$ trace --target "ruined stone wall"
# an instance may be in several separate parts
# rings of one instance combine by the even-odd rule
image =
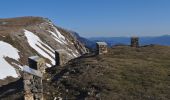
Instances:
[[[24,96],[25,100],[43,100],[43,91],[42,78],[28,73],[26,72],[24,72],[24,78],[23,76],[24,86]]]
[[[63,50],[56,50],[55,52],[55,56],[56,66],[62,66],[68,62],[67,55],[66,51],[62,49]]]
[[[45,61],[41,58],[37,56],[32,56],[34,57],[29,57],[28,62],[29,60],[29,68],[28,66],[24,66],[23,69],[23,76],[24,92],[24,99],[27,100],[43,100],[43,82],[42,84],[43,75],[45,68]]]
[[[44,59],[37,56],[33,56],[28,58],[29,67],[36,70],[40,71],[42,73],[46,72],[45,71],[45,60]]]
[[[108,52],[107,45],[98,44],[97,42],[96,46],[97,44],[96,48],[97,46],[97,51],[96,52],[98,55],[107,53]]]

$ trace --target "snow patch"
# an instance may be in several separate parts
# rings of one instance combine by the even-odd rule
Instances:
[[[48,22],[50,26],[51,25],[55,32],[52,32],[52,31],[47,31],[50,32],[54,37],[53,37],[56,41],[58,41],[58,42],[63,44],[64,43],[64,44],[67,44],[66,38],[60,33],[60,31],[53,25],[52,22]],[[62,43],[62,42],[64,42]]]
[[[61,35],[61,33],[58,33],[59,31],[57,32],[56,30],[56,33],[53,32],[52,31],[47,31],[51,33],[54,39],[58,42],[62,44],[67,44],[67,42],[65,41],[65,37],[63,35]],[[57,33],[57,34],[56,33]]]
[[[75,51],[76,53],[73,52],[73,50],[69,48],[67,48],[67,50],[71,51],[73,57],[74,56],[74,57],[78,57],[79,54],[77,50]],[[77,54],[76,54],[77,53]]]
[[[12,64],[18,67],[19,69],[19,70],[23,71],[23,66],[20,65],[13,62],[10,64]]]
[[[54,32],[50,31],[47,32],[50,32],[52,34],[52,38],[56,40],[58,42],[62,44],[64,44],[57,36]]]
[[[59,38],[63,39],[64,41],[65,39],[65,37],[59,32],[57,28],[53,27]]]
[[[46,64],[47,67],[51,67],[51,65],[47,63]]]
[[[40,38],[33,33],[27,30],[24,30],[25,35],[28,41],[29,45],[41,55],[46,58],[50,60],[53,65],[55,64],[55,63],[54,56],[55,58],[54,50],[49,46],[43,42],[42,41]],[[47,47],[44,47],[45,46]]]
[[[78,57],[78,55],[76,55],[76,54],[72,52],[72,54],[74,57]]]
[[[8,57],[14,59],[18,61],[20,57],[18,53],[19,51],[11,45],[5,42],[1,41],[0,42],[0,79],[3,79],[7,77],[7,76],[11,76],[17,78],[15,77],[19,77],[18,76],[14,67],[11,66],[5,59],[5,57]]]

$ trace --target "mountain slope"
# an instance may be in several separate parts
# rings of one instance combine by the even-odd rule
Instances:
[[[27,65],[27,59],[29,56],[33,56],[38,55],[45,58],[47,62],[47,66],[50,67],[55,64],[54,57],[54,51],[58,49],[63,49],[67,51],[68,56],[68,60],[78,57],[83,54],[86,53],[86,49],[82,43],[78,41],[74,36],[73,38],[72,33],[71,33],[63,29],[56,26],[49,20],[45,18],[39,17],[17,17],[19,18],[0,19],[0,51],[2,52],[0,55],[0,65],[4,67],[0,67],[0,69],[5,69],[0,71],[0,73],[3,73],[0,78],[1,79],[2,79],[8,76],[18,77],[19,75],[19,70],[21,70],[23,65]],[[12,72],[10,75],[4,74],[10,71]],[[9,70],[4,70],[8,69],[9,67]]]
[[[94,49],[96,44],[94,41],[90,41],[89,39],[84,38],[80,36],[79,35],[77,32],[70,31],[76,38],[88,48],[90,49]]]

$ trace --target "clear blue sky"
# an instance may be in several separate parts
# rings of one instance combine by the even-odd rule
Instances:
[[[114,36],[132,36],[130,35],[149,36],[170,34],[170,0],[0,0],[0,18],[4,18],[22,16],[38,16],[47,17],[52,20],[55,24],[64,28],[70,29],[76,31],[81,35],[86,37],[105,36],[103,37]]]

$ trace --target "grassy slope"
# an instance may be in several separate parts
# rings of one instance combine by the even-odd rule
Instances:
[[[109,54],[98,56],[86,56],[75,60],[65,67],[60,69],[56,71],[56,68],[51,69],[51,73],[53,74],[54,78],[52,79],[58,84],[53,86],[59,87],[61,92],[64,94],[60,95],[65,98],[80,99],[87,98],[91,99],[98,98],[102,98],[102,100],[169,100],[170,98],[170,47],[158,46],[150,46],[146,47],[137,48],[123,47],[115,47],[109,50]],[[61,78],[55,76],[62,75],[65,76]]]

